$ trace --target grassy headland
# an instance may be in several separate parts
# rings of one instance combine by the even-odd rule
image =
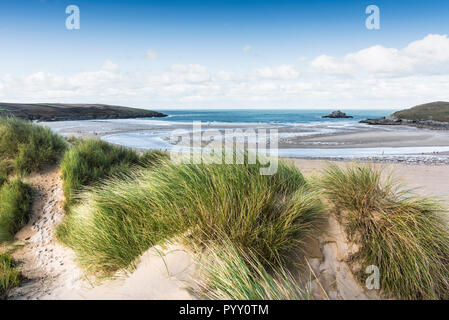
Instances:
[[[449,102],[437,101],[439,102],[435,102],[416,106],[412,108],[395,112],[392,116],[398,119],[415,120],[420,120],[422,121],[429,120],[441,122],[449,122]]]
[[[440,101],[416,106],[412,108],[403,110],[393,113],[390,117],[386,117],[375,119],[368,119],[360,121],[361,123],[365,123],[373,125],[404,125],[422,128],[444,130],[449,130],[449,102],[444,102]]]
[[[165,117],[166,115],[155,111],[118,106],[99,104],[61,104],[57,103],[33,104],[5,103],[0,103],[0,116],[12,116],[27,120],[50,121],[84,120],[101,119],[120,119],[133,118],[156,117]]]

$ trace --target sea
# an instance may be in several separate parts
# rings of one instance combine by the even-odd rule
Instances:
[[[101,137],[105,141],[116,144],[139,149],[156,149],[169,151],[173,146],[170,142],[170,136],[177,127],[189,128],[193,131],[193,122],[201,122],[202,128],[225,129],[234,128],[273,128],[279,130],[279,142],[284,142],[299,136],[309,137],[367,130],[369,125],[359,123],[360,120],[388,116],[397,110],[340,110],[354,118],[331,119],[322,117],[337,109],[319,110],[293,110],[273,109],[269,110],[243,109],[214,109],[170,110],[156,109],[169,116],[161,118],[150,118],[115,120],[104,120],[108,122],[118,122],[122,125],[130,127],[130,131],[106,134]],[[329,145],[333,142],[316,142],[316,147],[294,147],[278,148],[277,155],[285,157],[318,158],[360,158],[398,156],[440,152],[449,152],[449,147],[408,147],[346,148],[345,146]],[[147,130],[132,130],[135,125],[143,125],[151,127]],[[392,127],[383,127],[382,130],[397,130]],[[63,124],[61,129],[67,125]]]
[[[258,110],[238,109],[239,110],[230,109],[222,110],[157,110],[169,116],[158,120],[173,122],[188,122],[197,121],[219,123],[266,123],[270,124],[311,123],[357,123],[361,120],[369,118],[376,118],[391,115],[396,110],[340,110],[353,117],[352,119],[336,119],[322,118],[322,116],[330,114],[334,110],[274,110]]]

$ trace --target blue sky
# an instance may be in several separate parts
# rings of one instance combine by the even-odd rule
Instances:
[[[260,69],[266,75],[274,75],[267,67],[290,66],[299,74],[276,79],[284,83],[312,83],[310,64],[317,58],[323,55],[338,59],[373,46],[401,50],[413,42],[424,39],[429,35],[449,35],[449,1],[443,0],[426,1],[408,0],[382,1],[378,0],[366,1],[349,0],[345,1],[318,0],[312,1],[176,1],[168,0],[162,1],[140,0],[120,1],[2,0],[0,4],[0,42],[0,101],[20,99],[11,87],[11,78],[35,86],[25,78],[40,73],[47,75],[46,81],[58,81],[57,88],[42,98],[81,102],[87,99],[97,99],[101,102],[130,102],[135,105],[144,106],[153,104],[186,107],[202,106],[223,107],[227,103],[250,107],[259,104],[258,100],[231,94],[236,91],[229,86],[222,90],[223,96],[233,97],[227,101],[218,93],[201,101],[201,91],[196,95],[198,103],[182,94],[172,97],[138,98],[139,93],[151,91],[151,86],[163,89],[185,82],[185,78],[172,76],[157,84],[155,78],[168,72],[195,73],[207,71],[208,75],[190,78],[187,85],[198,84],[192,89],[210,91],[203,86],[225,86],[220,82],[211,80],[217,72],[232,73],[240,84],[247,80],[247,90],[252,89],[249,82],[268,85],[268,77],[253,79]],[[106,61],[111,67],[107,70],[121,76],[111,78],[108,85],[102,77],[102,88],[114,91],[109,97],[104,91],[97,97],[91,92],[84,92],[69,78],[79,75],[78,79],[100,71]],[[69,31],[65,27],[65,8],[70,4],[78,5],[81,13],[81,29]],[[381,29],[373,31],[365,28],[365,8],[371,4],[378,5],[381,13]],[[262,106],[306,107],[313,97],[308,90],[309,98],[303,101],[298,96],[292,96],[289,101],[263,101]],[[140,91],[116,93],[122,80],[124,87],[132,87],[129,77],[139,78]],[[401,102],[400,97],[394,97],[389,104],[388,100],[379,102],[379,106],[387,108]],[[322,98],[315,106],[324,107],[333,101]],[[377,73],[375,80],[389,79],[385,75]],[[367,106],[367,102],[358,97],[360,105]],[[186,67],[172,69],[173,65]],[[343,98],[341,104],[347,103]],[[151,81],[145,77],[153,77]]]

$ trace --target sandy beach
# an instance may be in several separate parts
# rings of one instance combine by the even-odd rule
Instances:
[[[374,161],[379,162],[397,162],[413,164],[449,164],[449,131],[422,129],[404,126],[373,126],[351,122],[331,123],[286,124],[254,123],[201,123],[201,130],[217,130],[222,133],[226,130],[255,130],[253,131],[276,129],[278,133],[278,155],[282,157],[312,159]],[[170,137],[175,130],[182,129],[191,133],[193,129],[192,123],[177,123],[168,121],[129,119],[127,120],[106,120],[53,122],[41,123],[59,134],[66,136],[99,138],[110,143],[138,149],[148,149],[171,150]]]
[[[337,123],[333,125],[325,124],[318,124],[312,127],[308,125],[284,126],[274,126],[270,124],[232,123],[227,124],[203,123],[201,129],[206,130],[247,129],[278,129],[280,139],[279,148],[311,148],[324,149],[334,148],[345,149],[352,148],[407,147],[429,147],[436,146],[449,147],[449,131],[422,129],[404,126],[373,126],[362,124],[341,125]],[[107,137],[114,135],[129,133],[158,131],[164,133],[179,129],[192,129],[192,123],[178,123],[153,120],[127,119],[129,120],[102,120],[80,121],[46,122],[42,124],[65,136],[86,137]],[[328,132],[322,132],[321,128],[334,128]]]

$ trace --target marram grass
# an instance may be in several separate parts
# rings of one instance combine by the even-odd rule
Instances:
[[[0,171],[4,174],[14,170],[16,174],[26,174],[40,170],[46,165],[54,163],[58,160],[66,148],[66,144],[63,138],[55,134],[48,128],[15,118],[6,118],[0,117]]]
[[[231,244],[224,242],[222,244],[213,246],[208,249],[209,253],[202,257],[202,274],[205,279],[199,281],[198,286],[197,293],[201,298],[221,300],[304,300],[311,299],[311,294],[302,287],[286,269],[281,266],[273,266],[270,268],[260,262],[258,258],[247,249],[237,248]]]
[[[370,265],[379,266],[381,288],[384,294],[403,299],[449,299],[449,233],[447,217],[440,203],[430,198],[417,196],[409,191],[401,190],[399,185],[389,177],[383,177],[380,170],[374,167],[356,165],[343,169],[331,164],[327,169],[321,183],[325,193],[337,209],[346,226],[350,239],[361,245],[359,252],[353,258],[361,264],[363,270]]]
[[[111,175],[129,170],[132,165],[138,163],[138,156],[136,152],[130,149],[113,145],[103,141],[94,139],[77,140],[74,145],[70,150],[65,153],[61,164],[63,184],[63,189],[67,206],[74,203],[76,195],[82,187],[87,186]]]
[[[0,253],[0,299],[7,299],[9,294],[10,290],[19,285],[21,280],[22,276],[20,272],[16,267],[15,263],[12,259],[10,255],[6,253]]]
[[[134,166],[147,167],[151,167],[157,164],[160,160],[168,158],[168,153],[162,151],[154,150],[148,151],[139,156],[137,152],[131,149],[115,145],[96,139],[71,139],[74,145],[70,150],[66,152],[61,163],[62,173],[62,178],[64,182],[63,189],[66,200],[66,210],[75,203],[77,195],[82,191],[84,187],[93,185],[113,176],[129,172]]]
[[[9,182],[5,180],[1,186],[0,184],[0,242],[12,240],[16,232],[18,232],[28,221],[31,209],[33,193],[30,186],[17,179]]]
[[[135,259],[152,246],[179,236],[186,242],[197,245],[214,243],[223,239],[225,234],[236,248],[248,248],[263,264],[281,264],[289,262],[292,255],[301,251],[304,242],[316,229],[323,208],[317,193],[310,188],[302,175],[294,165],[281,161],[277,173],[272,176],[260,176],[261,164],[225,165],[199,165],[173,164],[167,159],[151,169],[137,170],[124,177],[113,179],[92,189],[82,197],[81,205],[74,207],[58,231],[59,238],[75,250],[82,265],[89,271],[107,273],[132,266]]]

